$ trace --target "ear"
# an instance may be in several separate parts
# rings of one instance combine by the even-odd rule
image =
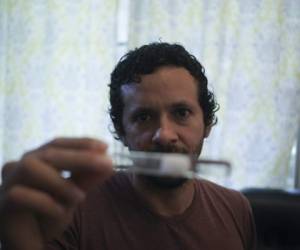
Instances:
[[[204,138],[207,138],[209,135],[211,131],[212,127],[212,125],[208,125],[210,126],[206,126],[204,132]]]

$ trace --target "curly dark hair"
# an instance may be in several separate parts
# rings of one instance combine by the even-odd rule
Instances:
[[[208,90],[204,67],[199,62],[196,58],[192,55],[182,46],[178,44],[173,44],[158,42],[142,46],[130,51],[122,57],[111,74],[111,81],[109,85],[110,89],[110,104],[109,113],[115,129],[114,135],[116,139],[120,139],[120,136],[124,136],[124,130],[122,122],[123,109],[124,105],[122,98],[121,87],[122,85],[135,82],[136,83],[140,82],[141,75],[150,74],[162,66],[173,66],[185,68],[198,82],[198,100],[204,115],[204,122],[206,126],[211,126],[217,124],[217,120],[215,113],[219,108],[219,106],[215,100],[214,94]]]

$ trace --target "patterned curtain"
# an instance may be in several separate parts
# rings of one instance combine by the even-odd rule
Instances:
[[[1,24],[0,37],[0,148],[0,163],[13,159],[19,158],[22,153],[58,136],[92,136],[106,141],[113,145],[113,140],[109,130],[109,122],[107,112],[108,107],[107,84],[109,80],[109,75],[117,59],[116,45],[116,20],[117,0],[90,0],[80,1],[66,0],[62,1],[58,0],[36,0],[24,1],[0,0],[0,20]]]
[[[129,46],[131,48],[153,41],[164,41],[181,43],[199,59],[204,66],[211,86],[215,93],[221,108],[218,114],[218,123],[213,130],[204,147],[203,157],[207,157],[215,159],[227,159],[232,163],[233,173],[227,184],[232,187],[238,188],[251,186],[276,187],[290,187],[293,171],[290,167],[290,155],[295,139],[300,120],[300,1],[296,0],[285,1],[281,0],[264,1],[258,0],[192,0],[188,1],[174,0],[132,0],[130,5]]]

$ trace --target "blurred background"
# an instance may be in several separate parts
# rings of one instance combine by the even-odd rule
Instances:
[[[108,85],[110,73],[118,60],[126,51],[146,43],[159,41],[182,44],[204,65],[210,88],[214,91],[221,108],[217,114],[218,122],[204,146],[203,158],[230,160],[233,174],[226,180],[226,185],[233,188],[258,187],[293,188],[298,178],[299,154],[300,94],[300,1],[294,0],[146,0],[0,0],[0,165],[9,160],[17,159],[25,152],[58,136],[89,136],[104,140],[109,144],[111,153],[122,150],[122,146],[114,140],[111,133],[112,127],[108,114]]]

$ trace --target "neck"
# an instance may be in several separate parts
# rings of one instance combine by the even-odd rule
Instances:
[[[131,179],[133,186],[141,198],[151,210],[158,214],[163,216],[168,217],[181,214],[190,206],[193,200],[194,196],[194,185],[192,180],[187,181],[179,187],[173,188],[168,189],[160,188],[150,183],[140,176],[134,175]]]

